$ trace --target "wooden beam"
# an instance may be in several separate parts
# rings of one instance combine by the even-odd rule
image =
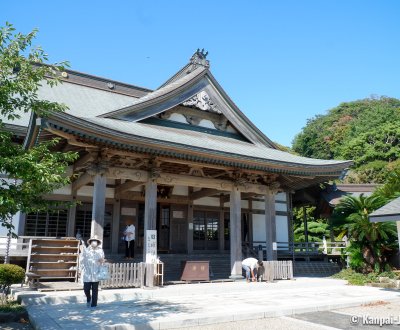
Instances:
[[[192,200],[200,199],[201,198],[211,196],[221,192],[220,191],[220,190],[208,188],[204,188],[200,190],[192,193],[189,195],[189,199]]]
[[[76,180],[72,183],[72,191],[73,193],[77,191],[82,187],[93,181],[93,180],[92,176],[85,172],[84,174],[83,174]]]
[[[250,198],[261,194],[251,193],[241,193],[241,198],[242,200]],[[221,202],[223,203],[227,203],[229,201],[230,197],[229,195],[225,195],[221,197]]]
[[[74,164],[74,171],[79,170],[84,167],[87,163],[93,160],[94,160],[94,155],[92,153],[88,153],[86,154],[77,160]]]
[[[159,177],[156,179],[156,183],[159,184],[174,186],[176,185],[189,186],[201,188],[208,188],[215,189],[219,191],[231,191],[234,187],[234,182],[229,180],[225,180],[192,176],[188,175],[161,173]],[[139,182],[147,182],[149,177],[149,172],[141,170],[116,167],[110,167],[108,170],[107,177],[115,179],[127,179]],[[264,195],[269,188],[265,185],[246,183],[237,187],[242,192],[246,192]]]
[[[115,196],[116,198],[120,198],[121,194],[124,192],[129,190],[130,189],[140,185],[143,185],[143,182],[131,181],[129,180],[122,184],[118,185],[115,189]]]

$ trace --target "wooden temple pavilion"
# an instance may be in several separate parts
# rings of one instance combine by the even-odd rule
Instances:
[[[269,260],[277,259],[276,242],[287,242],[291,241],[291,194],[295,191],[338,178],[351,162],[305,158],[282,151],[255,126],[234,103],[213,76],[205,52],[197,50],[186,65],[157,89],[151,90],[69,70],[62,73],[63,83],[53,88],[43,84],[39,93],[41,98],[66,104],[70,108],[64,113],[58,113],[44,119],[32,115],[29,121],[26,117],[12,123],[10,127],[16,131],[28,127],[24,143],[27,147],[55,137],[61,138],[57,150],[79,152],[79,159],[69,167],[69,174],[74,178],[72,184],[45,197],[49,199],[82,201],[78,205],[54,214],[43,213],[20,215],[18,234],[29,236],[74,236],[79,229],[85,238],[95,234],[104,238],[104,248],[111,253],[123,252],[121,233],[127,219],[136,225],[136,251],[144,250],[143,237],[146,230],[157,230],[159,252],[192,254],[199,252],[219,253],[230,250],[232,277],[241,276],[242,243],[253,245],[262,242]]]

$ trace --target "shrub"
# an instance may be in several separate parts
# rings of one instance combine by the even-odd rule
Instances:
[[[23,280],[25,276],[25,272],[23,268],[17,265],[9,264],[1,264],[0,267],[0,290],[3,294],[7,296],[9,292],[10,286],[13,284],[21,283]]]

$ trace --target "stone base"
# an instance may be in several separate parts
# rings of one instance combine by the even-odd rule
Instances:
[[[229,279],[235,280],[234,281],[238,280],[242,280],[245,278],[241,275],[231,275],[230,274]]]

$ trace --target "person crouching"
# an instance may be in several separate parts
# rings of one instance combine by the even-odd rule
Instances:
[[[80,249],[81,252],[80,257],[80,269],[82,273],[81,278],[83,282],[83,287],[87,300],[87,307],[91,307],[93,308],[97,307],[98,291],[99,281],[98,276],[100,271],[100,267],[104,260],[104,252],[101,246],[102,242],[96,235],[87,241],[88,247],[85,246],[85,242],[83,240]]]
[[[242,261],[242,268],[245,270],[246,274],[246,278],[247,282],[254,281],[256,281],[256,279],[255,275],[257,272],[258,267],[262,267],[264,265],[263,264],[262,260],[258,260],[254,258],[247,258]]]

